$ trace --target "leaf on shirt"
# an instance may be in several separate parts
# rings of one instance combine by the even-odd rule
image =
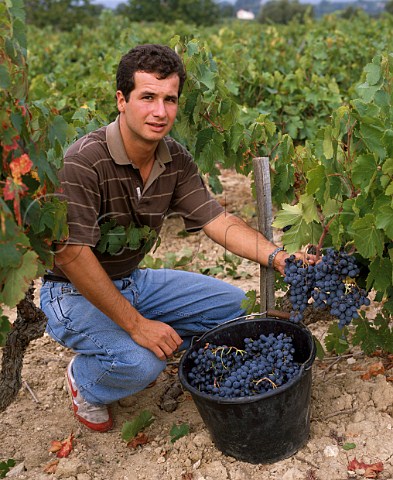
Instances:
[[[101,254],[106,252],[112,255],[116,254],[124,247],[126,243],[126,239],[125,230],[124,226],[118,225],[114,219],[111,219],[110,221],[100,225],[101,237],[97,245],[97,249]]]
[[[118,254],[123,248],[127,248],[133,250],[143,249],[143,253],[147,253],[153,246],[157,239],[157,232],[148,226],[137,227],[133,222],[127,227],[117,224],[116,219],[111,219],[111,220],[100,225],[101,237],[97,245],[97,250],[101,253],[108,253],[112,255]]]

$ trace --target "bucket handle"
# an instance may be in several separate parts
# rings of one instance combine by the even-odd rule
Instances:
[[[312,347],[310,355],[308,359],[304,362],[303,367],[305,371],[306,371],[310,370],[313,364],[316,357],[317,350],[314,338],[312,335]]]
[[[250,314],[232,319],[222,323],[222,324],[219,325],[225,325],[239,320],[243,320],[258,318],[263,317],[266,315],[268,316],[286,320],[289,320],[290,316],[291,315],[287,312],[283,312],[278,310],[271,309],[267,309],[266,311],[260,313],[256,313]]]
[[[267,309],[266,311],[259,313],[255,313],[246,315],[232,319],[226,321],[221,323],[220,325],[227,325],[231,323],[236,322],[240,320],[245,320],[258,318],[263,317],[266,315],[282,319],[289,320],[290,316],[289,312],[284,312],[277,310],[271,309]],[[201,332],[200,337],[198,337],[198,334],[194,335],[192,343],[194,343],[194,338],[202,338],[204,334],[206,334],[209,332]]]

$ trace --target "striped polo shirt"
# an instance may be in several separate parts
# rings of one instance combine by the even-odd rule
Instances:
[[[145,253],[141,248],[135,250],[125,247],[115,254],[101,253],[96,248],[101,236],[100,225],[111,220],[126,228],[132,223],[138,227],[148,226],[158,234],[163,224],[165,216],[170,212],[182,216],[187,231],[197,231],[223,212],[223,208],[209,193],[189,152],[180,144],[170,137],[166,137],[158,143],[154,165],[145,186],[138,169],[131,164],[126,153],[120,132],[119,117],[114,122],[84,136],[75,142],[66,152],[63,167],[59,173],[61,185],[61,197],[67,201],[69,236],[67,243],[91,246],[104,269],[113,280],[124,277],[137,268]],[[55,267],[52,273],[65,278],[60,269]]]

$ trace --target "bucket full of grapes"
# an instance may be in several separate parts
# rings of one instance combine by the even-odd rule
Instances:
[[[310,426],[310,408],[312,377],[312,366],[316,353],[316,348],[311,332],[304,325],[256,314],[238,318],[214,328],[203,335],[184,353],[179,366],[179,376],[182,386],[189,391],[216,447],[225,454],[239,460],[255,464],[272,463],[291,456],[308,441]]]

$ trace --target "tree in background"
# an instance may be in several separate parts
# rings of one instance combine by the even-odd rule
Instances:
[[[74,28],[76,24],[83,24],[89,26],[94,26],[96,17],[100,14],[103,9],[103,5],[93,5],[90,0],[25,0],[26,18],[26,22],[41,28],[50,25],[56,29],[64,31],[70,31]]]
[[[258,15],[258,21],[261,23],[269,23],[271,22],[281,24],[287,24],[292,20],[296,20],[303,23],[305,17],[308,16],[314,17],[313,6],[306,4],[300,4],[298,0],[271,0],[264,4],[261,8]]]
[[[116,12],[129,16],[132,21],[144,21],[151,22],[160,21],[166,23],[170,23],[180,19],[186,23],[192,23],[198,25],[211,25],[217,22],[220,16],[220,7],[212,0],[129,0],[128,4],[122,5]]]
[[[220,16],[223,17],[227,18],[231,17],[235,17],[236,11],[234,5],[227,1],[225,1],[218,4],[220,11]]]
[[[340,13],[340,17],[346,19],[351,19],[357,16],[362,12],[363,12],[363,9],[360,8],[352,5],[350,5],[341,12]]]
[[[393,15],[393,0],[389,0],[385,5],[385,11],[390,14]]]

